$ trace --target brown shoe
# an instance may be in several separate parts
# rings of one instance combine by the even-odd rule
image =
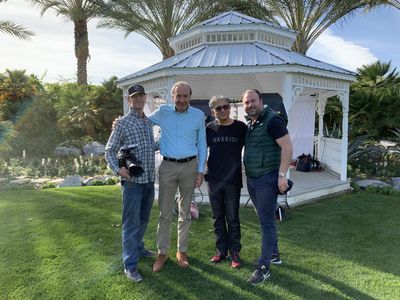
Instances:
[[[165,254],[158,253],[157,256],[156,260],[153,266],[153,272],[160,272],[163,267],[165,263],[168,258],[169,257]]]
[[[189,266],[188,257],[186,253],[187,252],[177,252],[176,255],[177,260],[178,264],[181,268],[187,268]]]

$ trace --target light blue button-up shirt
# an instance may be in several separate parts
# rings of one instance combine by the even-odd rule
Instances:
[[[198,156],[198,173],[204,173],[206,159],[207,149],[204,118],[204,113],[200,110],[189,106],[187,110],[183,112],[177,112],[174,105],[161,105],[158,109],[153,112],[148,118],[155,124],[161,127],[160,148],[161,155],[171,158],[180,159],[192,156]]]

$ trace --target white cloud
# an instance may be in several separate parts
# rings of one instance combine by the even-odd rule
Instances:
[[[328,29],[314,42],[307,53],[307,55],[328,63],[342,67],[346,69],[354,71],[363,65],[372,63],[379,59],[369,49],[349,41],[344,40],[342,37],[336,36]]]

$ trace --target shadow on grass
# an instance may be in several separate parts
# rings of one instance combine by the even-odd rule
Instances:
[[[235,272],[235,275],[216,267],[212,264],[207,264],[197,259],[190,257],[190,267],[186,269],[181,269],[173,258],[170,257],[162,271],[159,273],[153,273],[140,284],[146,285],[146,290],[153,290],[159,299],[253,299],[257,297],[265,299],[285,299],[276,294],[266,290],[264,285],[256,286],[246,283],[248,272]]]
[[[284,267],[290,271],[297,272],[311,277],[315,280],[319,281],[323,285],[328,285],[336,289],[338,292],[334,293],[325,291],[320,291],[320,298],[323,299],[331,298],[336,299],[349,299],[371,300],[376,299],[361,291],[349,286],[349,285],[339,281],[312,271],[308,269],[294,265],[289,264],[285,264]],[[298,290],[291,288],[299,283],[294,282],[290,277],[286,275],[280,274],[283,283],[282,287],[294,293],[298,293]],[[309,294],[310,297],[315,296],[315,289],[307,286],[305,282],[301,282],[302,290],[301,294],[298,294],[299,296],[307,298]]]
[[[397,215],[400,210],[400,201],[393,196],[374,194],[357,193],[327,200],[307,206],[296,208],[292,212],[294,217],[290,220],[281,224],[280,235],[281,241],[287,241],[309,250],[330,253],[346,261],[350,261],[367,267],[400,276],[400,232],[400,220]],[[352,201],[347,201],[350,196]]]

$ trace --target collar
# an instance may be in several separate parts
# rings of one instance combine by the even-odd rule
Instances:
[[[181,112],[177,112],[176,107],[174,104],[173,107],[174,112],[179,113],[183,113],[188,111],[191,106],[189,105],[191,104],[189,104],[186,110],[185,110]]]
[[[141,119],[141,118],[137,112],[132,108],[130,106],[129,110],[129,114],[136,118]],[[143,118],[147,118],[147,117],[143,112]]]

